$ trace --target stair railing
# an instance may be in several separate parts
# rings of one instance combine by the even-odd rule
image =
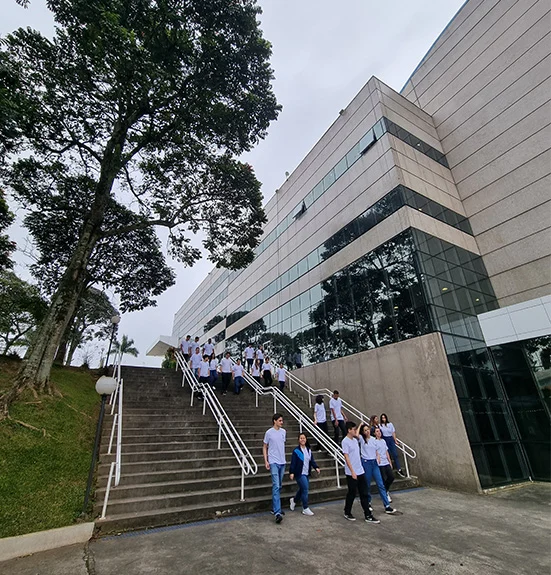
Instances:
[[[258,407],[258,396],[272,396],[273,402],[274,413],[277,412],[278,404],[282,406],[291,416],[299,422],[299,428],[301,433],[305,428],[312,438],[313,436],[320,446],[334,459],[335,463],[336,479],[337,487],[341,488],[340,477],[340,467],[345,465],[345,460],[341,449],[337,443],[335,442],[308,417],[304,413],[300,408],[277,387],[264,387],[257,382],[245,369],[243,375],[244,379],[256,394],[256,407]],[[234,365],[235,360],[231,359]]]
[[[122,457],[122,439],[123,417],[123,379],[121,375],[122,353],[120,350],[115,357],[113,376],[116,381],[116,386],[110,400],[111,407],[111,415],[114,415],[113,420],[107,454],[111,454],[114,440],[115,430],[117,434],[115,456],[115,460],[111,462],[108,479],[101,516],[101,520],[105,518],[111,486],[114,477],[114,483],[115,487],[119,485],[121,475]],[[117,413],[114,412],[117,407]]]
[[[208,406],[218,426],[218,449],[221,449],[222,434],[226,440],[241,468],[241,501],[245,500],[244,494],[245,480],[246,475],[256,475],[258,471],[258,465],[218,399],[211,386],[207,384],[199,382],[190,367],[184,359],[181,352],[175,351],[176,363],[183,373],[182,386],[187,382],[191,389],[191,406],[193,406],[195,393],[201,394],[203,401],[203,415],[205,415],[207,406]]]
[[[314,389],[299,378],[289,370],[285,370],[289,385],[289,390],[292,391],[293,384],[301,389],[307,394],[309,407],[312,408],[312,399],[318,395],[322,395],[327,397],[332,398],[333,392],[326,388],[318,389]],[[400,439],[396,439],[396,446],[402,451],[404,458],[404,464],[407,477],[410,477],[408,458],[413,459],[417,457],[416,451]],[[344,409],[353,416],[360,422],[369,423],[370,418],[354,406],[341,398]]]

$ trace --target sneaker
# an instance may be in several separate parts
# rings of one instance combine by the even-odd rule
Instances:
[[[372,508],[371,504],[369,504],[369,508],[368,506],[370,512],[373,512],[373,508]]]
[[[304,510],[303,508],[302,514],[308,516],[313,516],[314,514],[309,508],[305,508]]]
[[[278,514],[275,516],[275,520],[276,524],[280,524],[282,522],[283,518],[284,517],[280,514]]]
[[[296,503],[295,502],[294,497],[290,498],[290,510],[293,511],[295,510]]]
[[[397,474],[402,478],[406,478],[406,476],[402,470],[401,469],[397,471]]]
[[[285,516],[285,512],[283,510],[279,513],[283,516]],[[272,509],[270,512],[271,515],[275,515],[274,511]]]
[[[370,515],[365,518],[365,522],[368,523],[376,524],[380,524],[380,520],[376,519],[373,515]]]
[[[391,496],[389,492],[387,492],[387,498],[390,504],[391,501],[392,503],[392,499]]]
[[[350,521],[356,521],[356,519],[351,513],[349,514],[344,513],[344,518]]]
[[[385,513],[390,514],[395,514],[396,512],[396,510],[389,506],[385,508]]]

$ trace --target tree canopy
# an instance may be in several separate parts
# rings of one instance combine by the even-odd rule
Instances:
[[[10,257],[11,252],[15,249],[15,243],[11,241],[8,235],[3,233],[2,232],[10,226],[14,219],[14,215],[10,211],[6,201],[2,190],[0,188],[0,271],[4,269],[11,268],[13,267],[13,263]]]
[[[52,295],[51,304],[17,382],[17,388],[5,398],[4,406],[27,385],[47,390],[49,373],[56,350],[88,281],[88,273],[96,247],[103,242],[117,242],[132,232],[161,225],[169,229],[168,253],[185,264],[194,264],[201,252],[190,243],[190,234],[201,232],[208,259],[218,265],[236,269],[251,262],[265,221],[260,186],[250,166],[237,159],[262,138],[280,110],[271,87],[270,44],[263,38],[258,21],[260,10],[254,0],[47,0],[57,26],[52,41],[32,29],[18,29],[4,38],[0,50],[0,117],[10,119],[0,151],[0,177],[24,207],[36,212],[51,210],[57,198],[67,198],[67,191],[80,188],[78,203],[62,202],[58,216],[78,230],[63,272]],[[108,216],[117,207],[133,212],[124,225]]]

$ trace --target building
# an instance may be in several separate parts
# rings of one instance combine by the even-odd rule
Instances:
[[[175,316],[172,336],[164,342],[177,341],[189,334],[216,340],[217,350],[238,353],[250,341],[263,343],[277,360],[288,361],[298,349],[305,363],[298,375],[314,387],[338,387],[343,395],[372,413],[388,412],[402,437],[418,451],[415,470],[424,482],[466,490],[478,490],[527,479],[550,480],[551,298],[551,104],[551,52],[549,4],[543,0],[468,0],[445,29],[399,93],[372,77],[267,204],[268,223],[254,262],[240,273],[214,269]]]

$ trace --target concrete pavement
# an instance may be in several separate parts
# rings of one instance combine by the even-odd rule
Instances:
[[[551,484],[536,484],[521,488],[503,490],[492,496],[476,496],[431,489],[420,489],[394,494],[393,505],[404,514],[397,516],[384,515],[380,501],[376,501],[375,515],[382,520],[380,526],[363,523],[359,501],[353,511],[358,519],[355,523],[347,522],[342,515],[343,502],[313,505],[314,517],[303,517],[298,509],[292,513],[288,510],[283,523],[277,527],[269,514],[263,514],[127,534],[93,541],[85,546],[77,545],[0,563],[0,574],[5,575],[159,575],[201,574],[248,575],[288,572],[309,574],[379,572],[410,574],[545,574],[551,572]]]

